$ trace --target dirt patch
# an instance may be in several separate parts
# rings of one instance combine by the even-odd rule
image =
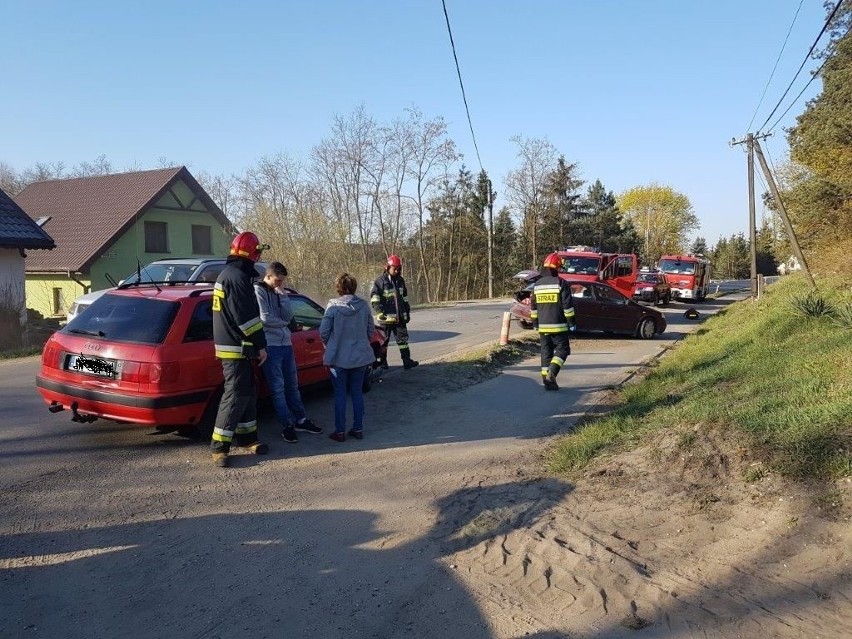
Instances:
[[[640,448],[602,459],[578,478],[574,490],[529,524],[500,535],[485,536],[477,545],[451,557],[469,588],[479,593],[483,606],[510,625],[513,619],[534,619],[568,636],[595,637],[647,636],[768,637],[844,637],[852,620],[852,536],[849,529],[852,486],[847,479],[831,485],[830,490],[790,483],[768,472],[751,482],[745,481],[753,462],[746,449],[728,432],[698,427],[689,431],[654,433]],[[508,512],[492,503],[493,517],[473,520],[481,526]],[[494,592],[498,592],[503,611],[495,602]]]

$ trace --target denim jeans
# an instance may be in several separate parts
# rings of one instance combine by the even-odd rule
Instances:
[[[306,418],[306,412],[299,392],[296,365],[293,346],[274,346],[266,345],[267,358],[263,365],[263,372],[270,390],[275,411],[278,418],[285,427],[296,423]]]
[[[358,431],[363,430],[364,400],[362,388],[366,367],[360,367],[349,369],[341,368],[332,366],[330,370],[334,394],[335,412],[335,429],[339,434],[346,431],[346,418],[347,396],[351,396],[353,408],[353,430]]]

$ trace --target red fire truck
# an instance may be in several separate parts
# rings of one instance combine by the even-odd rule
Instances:
[[[711,262],[702,255],[692,254],[685,255],[665,255],[660,258],[658,265],[659,270],[664,273],[668,282],[672,289],[672,293],[675,298],[700,301],[706,298],[710,284],[711,270]]]
[[[638,264],[638,257],[634,254],[601,253],[591,246],[572,246],[556,251],[562,261],[561,276],[575,280],[602,281],[615,288],[627,297],[631,298],[639,269]]]

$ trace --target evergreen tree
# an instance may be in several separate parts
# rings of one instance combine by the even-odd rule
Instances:
[[[690,246],[690,253],[695,254],[708,255],[708,249],[706,241],[704,237],[699,236],[695,238],[695,239]]]

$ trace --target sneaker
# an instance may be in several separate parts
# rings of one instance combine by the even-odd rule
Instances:
[[[363,430],[359,430],[351,429],[348,432],[349,435],[354,438],[359,440],[363,439]]]
[[[319,434],[323,432],[323,428],[316,425],[310,419],[306,419],[303,421],[294,425],[295,431],[305,432],[315,434]]]
[[[346,438],[346,437],[344,432],[335,432],[329,435],[330,440],[331,439],[338,442],[344,442]]]
[[[413,360],[408,360],[404,362],[403,367],[406,371],[407,370],[411,369],[419,365],[419,361]]]
[[[228,466],[228,453],[222,452],[212,453],[212,458],[213,462],[216,467],[224,468]]]
[[[298,442],[298,437],[293,426],[286,426],[282,431],[282,436],[284,440],[288,443],[292,443],[294,444]]]
[[[254,442],[244,447],[253,454],[258,455],[263,455],[268,454],[269,450],[269,446],[267,444],[259,442]]]

